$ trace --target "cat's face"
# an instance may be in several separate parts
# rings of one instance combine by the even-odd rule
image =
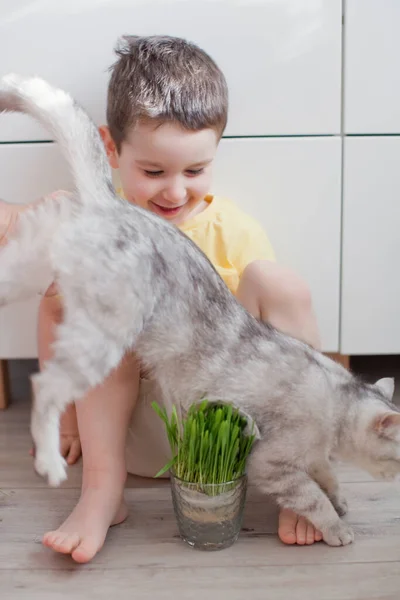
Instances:
[[[378,381],[375,385],[370,387],[369,396],[366,401],[360,403],[358,419],[358,425],[354,433],[356,452],[355,461],[375,478],[391,480],[400,475],[400,410],[392,402],[394,387],[394,380],[386,378]]]

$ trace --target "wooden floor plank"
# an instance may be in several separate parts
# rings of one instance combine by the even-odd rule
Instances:
[[[111,598],[149,600],[203,600],[209,598],[220,600],[266,600],[398,600],[400,562],[345,565],[327,565],[319,567],[317,572],[314,566],[296,566],[284,568],[275,566],[241,566],[236,568],[215,566],[205,569],[195,565],[165,569],[156,564],[148,567],[137,567],[133,565],[112,571],[101,569],[76,568],[59,571],[35,572],[27,570],[11,571],[0,571],[2,597],[15,600],[52,600],[65,599],[67,595],[75,600],[107,600]]]

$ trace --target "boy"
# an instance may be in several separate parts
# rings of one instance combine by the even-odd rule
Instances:
[[[107,114],[108,125],[100,129],[111,167],[118,170],[121,184],[120,192],[127,200],[155,213],[177,226],[207,254],[231,291],[248,311],[258,318],[267,320],[276,327],[315,346],[320,345],[308,290],[296,276],[275,264],[273,253],[267,238],[257,223],[228,201],[210,195],[212,163],[227,120],[228,96],[224,76],[211,58],[196,46],[180,39],[167,37],[131,37],[123,38],[109,84]],[[131,351],[106,381],[65,413],[61,425],[61,441],[63,453],[70,464],[76,461],[82,450],[83,462],[82,494],[76,508],[59,529],[44,536],[43,543],[58,552],[71,554],[76,562],[89,562],[103,545],[109,526],[123,521],[128,516],[123,494],[127,470],[143,476],[153,476],[168,458],[168,447],[162,425],[149,405],[152,399],[162,402],[161,392],[141,369],[135,354]],[[56,325],[62,320],[62,301],[54,283],[47,292],[40,305],[38,342],[40,367],[49,358]],[[289,511],[281,511],[278,536],[286,543],[310,544],[321,539],[321,534],[305,521]],[[0,204],[0,221],[3,225],[3,243],[23,208]]]

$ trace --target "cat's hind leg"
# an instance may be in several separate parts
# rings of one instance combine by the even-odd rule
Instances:
[[[81,399],[89,389],[99,385],[120,362],[126,350],[123,343],[116,338],[108,335],[90,320],[83,311],[76,311],[72,318],[67,316],[65,323],[59,326],[57,332],[57,339],[54,345],[54,356],[45,366],[44,370],[33,377],[33,383],[35,400],[32,411],[31,430],[35,445],[35,468],[40,475],[47,477],[50,485],[57,486],[66,478],[66,464],[60,453],[59,446],[59,424],[60,416],[71,402]]]

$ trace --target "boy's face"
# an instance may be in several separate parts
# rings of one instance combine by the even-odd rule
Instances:
[[[106,127],[101,128],[101,132],[111,166],[119,169],[121,183],[127,200],[155,213],[175,224],[182,223],[203,209],[204,198],[210,190],[212,165],[216,152],[219,140],[216,132],[210,128],[195,132],[188,131],[173,123],[165,123],[157,127],[150,122],[136,125],[122,145],[120,155],[116,150],[115,145]]]

